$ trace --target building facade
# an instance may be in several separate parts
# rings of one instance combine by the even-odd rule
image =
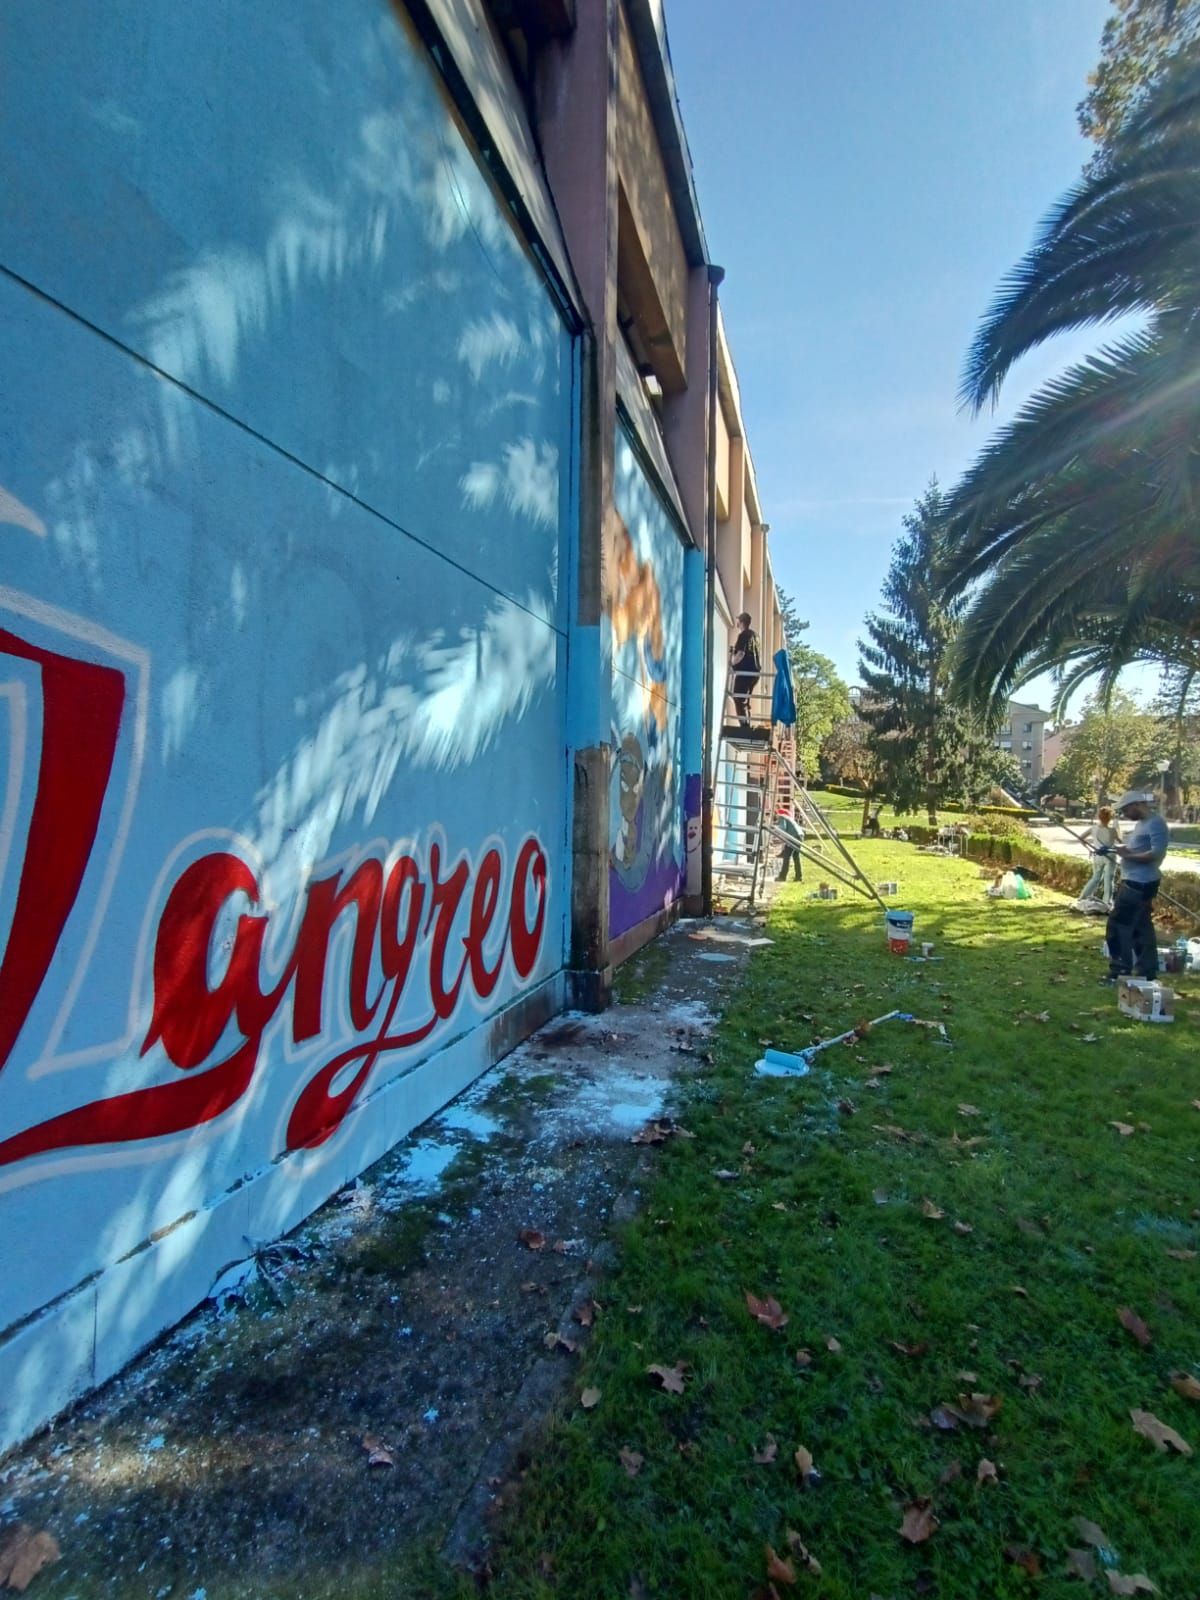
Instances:
[[[997,732],[996,743],[1000,748],[1011,752],[1020,767],[1025,788],[1028,793],[1033,793],[1047,771],[1045,752],[1046,725],[1051,715],[1036,706],[1010,700],[1007,708],[1006,719]]]
[[[768,653],[783,637],[757,489],[656,0],[360,0],[176,7],[14,0],[5,13],[10,73],[0,119],[9,186],[0,220],[0,542],[0,720],[8,758],[0,825],[0,1448],[28,1434],[189,1310],[250,1247],[283,1234],[564,1004],[604,1005],[615,966],[702,894],[704,778],[733,617],[751,610]]]

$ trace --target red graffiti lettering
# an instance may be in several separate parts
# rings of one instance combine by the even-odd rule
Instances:
[[[79,892],[95,839],[115,755],[125,695],[124,676],[117,670],[44,650],[0,629],[0,654],[35,663],[40,671],[42,694],[42,741],[38,776],[25,853],[9,934],[0,968],[0,1071],[4,1067],[42,985]]]
[[[402,854],[387,871],[378,859],[366,859],[343,883],[341,871],[310,883],[295,943],[281,974],[270,988],[263,988],[263,956],[271,919],[252,868],[232,852],[212,852],[186,867],[172,887],[158,924],[153,957],[153,1008],[141,1055],[159,1047],[182,1076],[81,1107],[0,1142],[0,1165],[56,1149],[148,1139],[201,1125],[223,1114],[245,1093],[259,1064],[263,1036],[291,992],[291,1038],[297,1044],[320,1037],[326,1026],[324,1006],[331,941],[344,916],[354,917],[346,983],[346,1011],[356,1034],[373,1033],[327,1060],[301,1089],[286,1127],[289,1150],[319,1145],[336,1131],[363,1091],[381,1055],[418,1045],[455,1011],[466,979],[478,1000],[488,1000],[499,982],[507,953],[518,980],[528,980],[536,966],[544,935],[548,892],[548,860],[536,837],[521,844],[511,878],[507,918],[498,922],[503,936],[490,957],[484,953],[500,907],[504,870],[500,850],[489,847],[475,872],[465,856],[444,874],[441,848],[431,844],[427,874],[413,857]],[[421,1021],[397,1032],[392,1029],[423,946],[427,957]],[[221,976],[210,984],[217,930],[236,915]],[[205,1066],[233,1029],[242,1035],[222,1061]]]

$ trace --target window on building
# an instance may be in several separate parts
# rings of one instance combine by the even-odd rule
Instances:
[[[1012,740],[1008,738],[1001,738],[999,741],[999,747],[1004,750],[1012,750]]]
[[[1022,744],[1022,749],[1026,751],[1031,751],[1033,747],[1032,742],[1026,739]]]
[[[1023,733],[1027,735],[1032,734],[1034,730],[1034,724],[1031,722],[1027,722],[1023,724]]]
[[[1005,724],[1000,730],[1001,737],[1003,737],[1011,735],[1011,724]]]

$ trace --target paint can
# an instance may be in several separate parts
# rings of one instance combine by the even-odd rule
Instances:
[[[907,955],[911,941],[914,918],[914,912],[889,909],[885,915],[885,926],[890,952],[900,955]]]

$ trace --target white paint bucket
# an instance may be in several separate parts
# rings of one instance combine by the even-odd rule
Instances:
[[[889,948],[894,954],[907,955],[911,941],[915,913],[898,910],[888,910],[885,914],[885,925]]]

